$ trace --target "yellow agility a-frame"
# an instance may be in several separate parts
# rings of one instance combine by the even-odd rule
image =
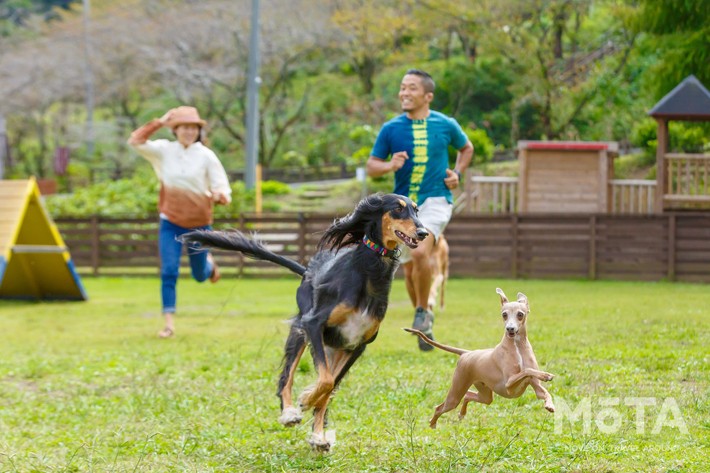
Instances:
[[[0,180],[0,299],[43,299],[86,300],[87,297],[79,277],[71,260],[70,254],[59,232],[43,205],[35,178],[27,180]]]

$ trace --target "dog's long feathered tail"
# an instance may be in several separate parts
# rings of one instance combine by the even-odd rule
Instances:
[[[184,242],[196,242],[206,246],[241,252],[248,257],[256,259],[268,261],[284,267],[301,276],[305,273],[306,269],[305,267],[293,260],[276,254],[265,248],[262,244],[247,237],[240,232],[236,231],[223,232],[225,231],[196,230],[183,235],[180,239]]]
[[[453,347],[436,342],[427,337],[424,333],[419,330],[410,328],[402,328],[406,331],[417,335],[430,345],[455,354],[460,355],[464,353],[468,352],[468,350]]]

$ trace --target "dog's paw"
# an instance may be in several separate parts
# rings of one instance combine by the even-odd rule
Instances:
[[[550,373],[544,372],[542,378],[543,381],[551,381],[554,377],[554,375]]]
[[[281,415],[278,420],[283,425],[287,427],[291,427],[295,425],[300,423],[302,419],[302,413],[299,408],[293,407],[289,407],[284,409]]]
[[[306,411],[315,405],[313,397],[314,391],[314,386],[309,386],[299,395],[298,402],[302,410]]]
[[[545,407],[546,410],[552,413],[556,412],[555,411],[554,405],[551,403],[546,403],[544,407]]]
[[[307,440],[312,449],[317,452],[324,453],[329,452],[332,445],[325,435],[321,434],[317,434],[313,433]]]

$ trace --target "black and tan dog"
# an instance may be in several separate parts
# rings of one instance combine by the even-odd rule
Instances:
[[[378,194],[363,199],[349,215],[334,222],[325,232],[318,245],[317,252],[306,267],[292,260],[276,254],[238,232],[195,231],[184,236],[184,240],[220,248],[240,251],[247,256],[276,263],[302,276],[302,281],[296,295],[299,312],[292,320],[290,332],[285,345],[284,366],[279,382],[277,394],[280,398],[282,411],[279,421],[288,427],[302,421],[302,412],[292,401],[292,387],[296,370],[306,346],[310,343],[312,355],[318,375],[317,382],[304,390],[298,401],[302,409],[314,409],[313,431],[308,441],[314,449],[328,451],[331,445],[324,432],[327,408],[333,392],[352,365],[376,337],[387,308],[392,279],[399,263],[397,246],[402,243],[414,249],[428,234],[417,217],[417,206],[406,197],[393,194]]]

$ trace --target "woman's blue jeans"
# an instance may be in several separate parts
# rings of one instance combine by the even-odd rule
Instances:
[[[183,244],[176,238],[192,230],[203,229],[211,229],[210,225],[193,228],[185,228],[174,224],[161,217],[159,231],[159,248],[161,263],[161,286],[162,308],[163,313],[174,313],[176,309],[176,290]],[[193,245],[188,245],[187,249],[192,275],[195,280],[202,282],[209,278],[213,269],[212,265],[207,260],[208,251]]]

